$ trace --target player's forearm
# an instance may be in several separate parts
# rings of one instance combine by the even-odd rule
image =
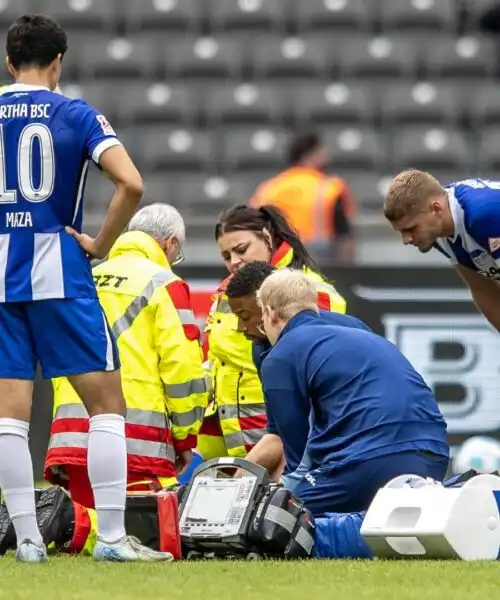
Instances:
[[[271,474],[275,473],[282,463],[283,461],[283,445],[281,439],[276,434],[265,434],[252,449],[245,459],[263,467]]]
[[[475,304],[478,309],[491,324],[495,328],[500,332],[500,283],[492,279],[487,278],[471,269],[457,264],[455,268],[458,274],[468,287],[470,291]]]
[[[478,309],[490,323],[494,327],[500,332],[500,288],[494,281],[490,281],[491,285],[490,287],[476,290],[471,290],[472,297]]]
[[[118,184],[116,192],[112,199],[100,231],[95,239],[96,244],[100,250],[102,255],[106,255],[129,222],[135,211],[143,195],[143,188],[142,181]]]

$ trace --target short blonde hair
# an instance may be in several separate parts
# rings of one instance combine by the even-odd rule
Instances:
[[[257,293],[258,302],[261,308],[269,308],[276,311],[278,317],[284,320],[288,320],[303,310],[312,310],[318,313],[317,302],[317,294],[316,287],[313,281],[306,276],[303,271],[288,269],[280,269],[267,277]]]
[[[445,195],[445,191],[438,180],[429,173],[414,169],[408,169],[395,176],[390,185],[384,203],[384,216],[391,222],[397,221],[420,210],[423,204],[429,197]]]

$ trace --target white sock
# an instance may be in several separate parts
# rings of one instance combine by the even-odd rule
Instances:
[[[125,418],[116,414],[102,414],[90,418],[88,445],[88,474],[93,490],[98,523],[98,530],[100,538],[107,542],[116,542],[125,536],[124,516],[126,497],[127,463],[125,432]]]
[[[11,519],[15,528],[18,545],[27,539],[38,545],[43,543],[36,519],[33,466],[28,444],[29,423],[10,418],[0,418],[0,488]]]

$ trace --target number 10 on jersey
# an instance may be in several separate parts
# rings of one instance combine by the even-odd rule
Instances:
[[[21,132],[17,146],[17,155],[6,155],[5,147],[4,127],[0,124],[0,204],[14,204],[18,201],[17,193],[30,202],[36,203],[46,201],[53,192],[55,177],[55,164],[53,138],[49,129],[44,124],[29,124]],[[17,189],[7,189],[6,182],[7,166],[11,161],[15,161],[17,165]],[[39,146],[39,182],[36,188],[34,182],[34,143],[37,139]]]

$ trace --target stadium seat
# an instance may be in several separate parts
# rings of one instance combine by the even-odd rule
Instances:
[[[73,82],[84,76],[82,72],[81,65],[82,64],[81,49],[84,44],[88,43],[88,36],[86,30],[74,30],[68,38],[68,48],[63,60],[63,67],[62,82],[67,81]],[[102,32],[99,32],[99,36],[103,36],[107,38]]]
[[[194,92],[192,87],[183,83],[171,82],[173,83],[137,81],[129,81],[117,108],[120,119],[127,123],[132,123],[174,122],[180,124],[192,124],[197,120],[199,96]]]
[[[87,185],[85,197],[85,204],[93,210],[97,210],[101,215],[106,212],[115,190],[115,188],[111,181],[100,172],[95,165],[91,164],[88,174]],[[177,206],[174,188],[174,181],[177,179],[167,172],[161,173],[144,173],[143,178],[145,190],[141,205],[145,205],[160,202],[166,202]]]
[[[143,178],[145,190],[141,204],[146,205],[161,202],[170,204],[179,207],[178,199],[175,191],[177,178],[172,174],[167,171],[166,172],[150,173],[147,172],[143,174]]]
[[[279,169],[284,167],[286,149],[290,134],[285,130],[277,128],[263,128],[254,128],[224,129],[220,131],[222,150],[222,159],[225,166],[228,170],[263,169]]]
[[[461,116],[461,98],[452,87],[448,87],[439,83],[419,82],[414,83],[394,85],[387,89],[383,95],[381,104],[383,122],[389,124],[439,124],[443,123],[456,124]]]
[[[477,166],[479,171],[484,175],[494,176],[498,179],[498,171],[500,168],[500,154],[499,150],[500,146],[500,127],[488,127],[480,133],[477,156]]]
[[[294,9],[293,18],[295,22],[295,29],[302,34],[308,31],[326,29],[334,35],[340,32],[354,32],[361,29],[367,29],[374,18],[375,2],[363,0],[307,0],[293,3]]]
[[[377,171],[384,168],[386,157],[386,151],[383,138],[377,134],[375,130],[368,128],[353,127],[347,128],[341,128],[333,130],[329,128],[323,131],[323,138],[325,143],[329,150],[331,167],[336,170],[359,170],[364,169]]]
[[[95,211],[98,211],[100,215],[105,213],[113,196],[115,191],[115,187],[111,181],[99,171],[97,167],[91,162],[88,172],[84,199],[85,205]]]
[[[332,49],[332,43],[327,39],[311,37],[307,38],[301,37],[284,37],[276,35],[272,36],[261,37],[258,44],[252,44],[252,58],[255,75],[259,77],[272,78],[325,77],[328,71],[327,67]]]
[[[146,179],[146,202],[166,199],[172,203],[181,202],[189,222],[205,227],[201,212],[206,211],[208,224],[220,208],[234,201],[285,166],[286,144],[292,133],[316,128],[331,148],[331,168],[347,176],[358,199],[361,214],[377,215],[385,175],[408,166],[426,167],[446,180],[481,174],[495,176],[500,135],[500,93],[498,89],[498,43],[478,32],[478,16],[496,0],[131,0],[0,0],[0,31],[24,12],[41,12],[55,16],[68,31],[69,48],[64,60],[62,91],[71,97],[81,97],[106,115]],[[99,210],[106,180],[98,177],[88,211]],[[6,84],[11,79],[4,65],[0,78]],[[212,224],[205,229],[212,236]]]
[[[272,29],[277,30],[284,29],[287,21],[288,2],[281,0],[210,0],[207,4],[209,25],[212,31],[237,31],[246,32]]]
[[[482,37],[469,36],[458,39],[454,38],[439,38],[432,44],[427,45],[423,54],[428,75],[434,78],[445,78],[449,77],[460,78],[471,78],[475,77],[483,79],[494,72],[497,60],[497,55],[493,41]]]
[[[476,93],[471,96],[470,105],[470,119],[473,127],[479,129],[485,125],[500,125],[500,90],[496,82],[489,85],[482,86]]]
[[[0,26],[3,30],[7,28],[21,15],[31,12],[31,5],[29,0],[3,0],[0,4]]]
[[[91,43],[83,43],[80,49],[81,63],[80,67],[82,72],[86,77],[100,79],[145,77],[152,78],[157,74],[161,64],[161,49],[158,45],[158,41],[146,35],[134,37],[120,37],[98,36],[94,35]]]
[[[201,26],[203,12],[200,8],[199,0],[133,0],[131,1],[123,1],[122,4],[126,28],[129,32],[136,31],[155,30],[163,32],[198,31]]]
[[[29,0],[30,8],[29,12],[33,12],[39,14],[47,14],[54,18],[69,33],[69,43],[71,43],[71,30],[87,30],[89,36],[97,30],[115,30],[119,21],[119,16],[123,10],[121,0]],[[15,0],[15,5],[19,4],[19,0]],[[18,11],[18,16],[23,12]],[[89,38],[87,38],[87,43],[89,43]]]
[[[347,42],[339,58],[340,73],[342,78],[392,78],[411,77],[415,75],[419,57],[418,46],[407,39],[396,37],[381,36],[372,38],[361,39],[357,36]]]
[[[382,214],[382,208],[386,190],[390,179],[388,176],[384,177],[374,172],[358,171],[341,171],[340,175],[345,178],[350,188],[359,211],[364,212],[369,212],[373,214]]]
[[[229,77],[236,78],[241,77],[242,71],[247,61],[247,45],[244,40],[234,37],[219,36],[191,37],[186,37],[179,40],[168,41],[165,53],[167,76],[184,77],[189,78],[196,77],[208,79],[215,77],[225,78]]]
[[[226,177],[217,175],[202,177],[193,176],[186,179],[179,179],[175,185],[175,194],[180,206],[189,206],[192,212],[206,216],[212,216],[214,224],[219,213],[235,203],[247,203],[254,189],[252,185],[246,179],[239,177]]]
[[[291,96],[295,118],[299,124],[306,125],[311,122],[318,124],[341,124],[345,125],[352,124],[369,124],[374,120],[376,109],[376,101],[364,88],[351,83],[337,82],[314,82],[304,86],[299,86]]]
[[[142,130],[141,126],[134,126],[128,127],[118,124],[114,128],[117,136],[138,168],[142,173],[144,170],[144,164],[142,148],[143,145]]]
[[[475,167],[469,169],[464,172],[463,170],[445,169],[441,169],[437,168],[432,170],[432,175],[443,185],[447,185],[452,183],[458,181],[466,179],[470,177],[476,177],[480,174],[476,172]],[[474,154],[469,158],[473,159],[469,162],[471,163],[476,160]]]
[[[391,159],[392,170],[398,170],[410,167],[433,171],[437,169],[466,169],[471,157],[471,148],[463,134],[455,129],[451,128],[437,128],[412,127],[410,128],[398,128],[393,131],[391,149]]]
[[[245,169],[245,171],[233,173],[224,171],[221,172],[223,177],[229,181],[239,180],[239,181],[244,182],[245,188],[250,189],[250,195],[252,195],[260,184],[275,176],[287,166],[284,159],[283,163],[273,167],[272,165],[266,165],[267,168],[263,167],[255,169]]]
[[[458,8],[456,0],[381,0],[381,13],[382,29],[386,32],[400,32],[404,30],[420,35],[426,32],[455,31],[458,19]]]
[[[141,161],[144,166],[144,170],[157,171],[163,169],[167,170],[198,172],[208,170],[212,166],[214,158],[214,147],[211,135],[207,132],[185,127],[173,127],[143,126],[140,131],[141,141],[140,147]]]
[[[495,0],[462,0],[463,8],[465,15],[465,30],[473,33],[477,33],[480,18],[486,10],[492,8],[495,4]]]
[[[61,86],[61,90],[63,94],[71,98],[78,98],[82,99],[101,112],[106,116],[113,126],[115,126],[119,116],[120,104],[116,102],[116,97],[120,97],[124,90],[128,90],[130,84],[126,81],[121,82],[117,85],[116,83],[107,86],[105,83],[99,82],[81,80],[76,83],[69,82],[67,83],[63,82]]]
[[[226,83],[221,86],[209,88],[206,95],[204,104],[206,112],[206,117],[210,124],[215,125],[226,123],[277,123],[281,122],[284,111],[283,105],[285,100],[285,95],[280,86],[252,83],[234,84]]]

